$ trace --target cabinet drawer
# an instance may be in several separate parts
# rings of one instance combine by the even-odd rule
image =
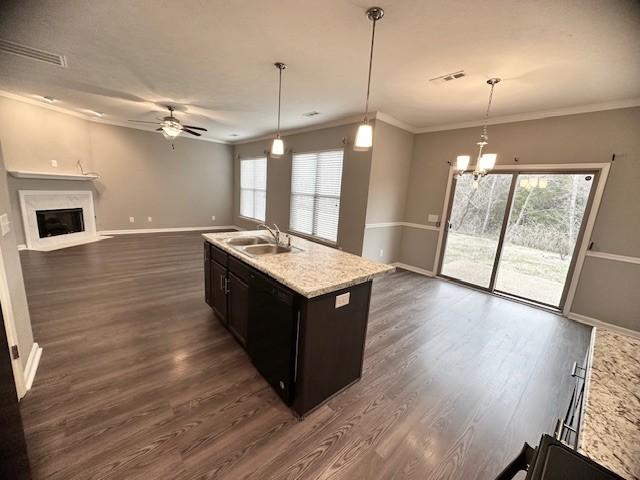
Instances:
[[[217,262],[221,265],[226,266],[228,265],[228,254],[222,250],[212,245],[210,245],[211,258]]]
[[[228,267],[230,271],[240,279],[247,283],[249,282],[250,267],[245,264],[239,260],[238,260],[232,256],[229,256],[228,263]]]

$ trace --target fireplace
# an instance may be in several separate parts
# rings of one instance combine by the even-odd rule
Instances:
[[[45,238],[59,235],[63,235],[85,231],[84,225],[83,212],[83,208],[66,208],[64,209],[36,210],[37,223],[38,227],[38,231],[40,238]]]
[[[100,240],[107,238],[97,234],[92,191],[32,190],[20,190],[19,193],[26,247],[33,250],[48,251]]]

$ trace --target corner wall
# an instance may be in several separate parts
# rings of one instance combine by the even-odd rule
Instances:
[[[290,205],[291,164],[292,153],[344,148],[344,154],[340,212],[337,243],[339,248],[358,255],[362,253],[372,152],[355,152],[352,147],[358,124],[351,124],[306,132],[283,137],[287,153],[279,158],[267,158],[267,177],[266,224],[277,223],[281,229],[288,230]],[[239,215],[240,178],[239,162],[241,158],[265,156],[270,147],[269,139],[248,143],[235,145],[234,156],[235,171],[234,176],[234,224],[244,229],[255,229],[257,222],[245,219]]]
[[[593,232],[594,251],[640,259],[640,201],[638,195],[640,178],[640,108],[636,107],[489,126],[491,151],[498,153],[498,162],[502,165],[515,165],[514,157],[522,164],[607,163],[616,153]],[[405,222],[425,225],[428,214],[442,214],[450,161],[460,154],[474,155],[478,128],[462,129],[416,135],[404,218]],[[587,256],[579,282],[571,312],[640,332],[640,296],[636,295],[640,284],[640,264]],[[439,230],[405,227],[401,237],[400,262],[428,270],[433,270]]]

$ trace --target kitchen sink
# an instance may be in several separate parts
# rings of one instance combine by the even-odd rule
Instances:
[[[290,247],[282,245],[268,244],[264,244],[260,245],[256,245],[244,246],[243,251],[249,255],[258,256],[276,254],[284,253],[288,253],[292,251],[294,247]]]
[[[261,236],[241,236],[239,237],[234,237],[227,240],[227,244],[234,246],[239,246],[262,245],[266,245],[271,243],[269,239]]]

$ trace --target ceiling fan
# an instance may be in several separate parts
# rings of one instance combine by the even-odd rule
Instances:
[[[172,115],[176,108],[172,106],[166,106],[170,114],[164,117],[158,122],[135,120],[128,120],[131,122],[153,124],[159,125],[159,127],[155,130],[161,132],[166,139],[172,140],[176,138],[183,132],[199,137],[202,134],[195,131],[196,130],[207,132],[207,129],[202,127],[187,125],[183,125],[177,118]]]

